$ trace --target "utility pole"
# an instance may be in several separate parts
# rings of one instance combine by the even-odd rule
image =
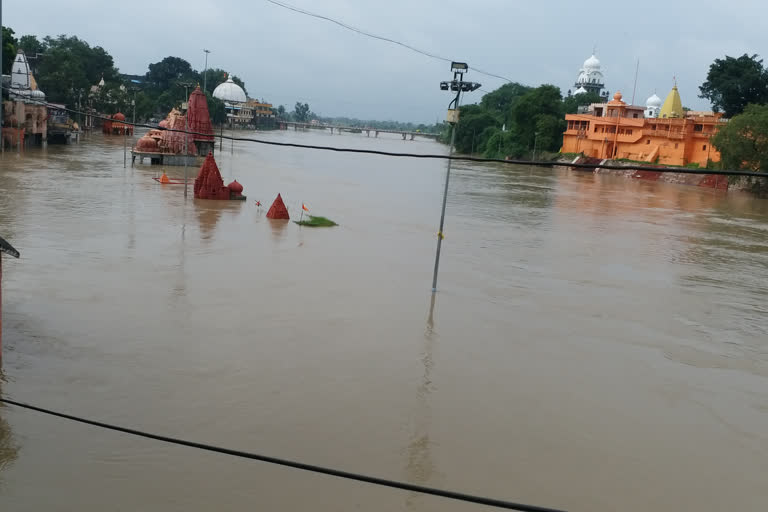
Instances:
[[[452,161],[450,157],[453,155],[456,135],[458,129],[459,119],[459,111],[460,97],[462,92],[470,92],[480,88],[482,84],[471,82],[463,82],[463,75],[469,71],[468,64],[459,62],[452,62],[451,69],[454,74],[452,82],[440,82],[440,90],[456,92],[455,98],[450,102],[448,107],[447,122],[452,125],[452,131],[443,197],[441,215],[438,233],[437,234],[437,245],[432,286],[433,295],[437,290],[437,281],[442,240],[444,239],[443,231],[451,167]]]
[[[208,54],[211,53],[209,49],[204,49],[205,57],[204,79],[204,88],[203,93],[207,92],[207,70],[208,58]]]

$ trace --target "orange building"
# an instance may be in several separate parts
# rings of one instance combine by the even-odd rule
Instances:
[[[629,105],[623,101],[621,93],[617,92],[611,101],[601,104],[591,104],[585,113],[566,114],[567,128],[563,136],[562,153],[581,153],[586,156],[604,159],[624,159],[678,166],[694,163],[706,168],[708,161],[718,162],[721,156],[717,150],[711,147],[710,139],[724,121],[721,114],[709,112],[682,112],[679,94],[675,85],[661,109],[651,105],[651,98],[647,107]]]

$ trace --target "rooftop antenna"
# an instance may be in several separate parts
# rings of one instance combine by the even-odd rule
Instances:
[[[639,57],[637,60],[635,77],[634,81],[633,92],[632,98],[631,105],[634,105],[635,101],[635,97],[637,84],[639,68]]]

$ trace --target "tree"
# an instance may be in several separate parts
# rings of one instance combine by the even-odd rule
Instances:
[[[460,107],[460,116],[455,141],[455,147],[457,152],[462,153],[469,153],[473,151],[482,152],[489,133],[485,130],[490,127],[499,127],[499,121],[491,112],[481,106],[482,105],[465,105]]]
[[[33,57],[39,53],[43,53],[46,49],[45,45],[34,35],[25,35],[20,38],[18,43],[18,47],[24,50],[25,54],[29,57]]]
[[[297,122],[307,122],[310,117],[310,106],[306,103],[297,102],[294,108],[293,117]]]
[[[721,126],[717,134],[713,137],[711,142],[721,153],[721,161],[724,167],[731,169],[746,169],[754,171],[768,171],[768,105],[753,105],[747,106],[743,113],[735,116],[727,123]]]
[[[226,123],[227,117],[224,102],[218,99],[213,97],[211,91],[207,91],[206,95],[208,106],[210,116],[213,124],[218,125]]]
[[[135,94],[136,108],[136,113],[137,119],[145,120],[153,116],[157,112],[156,105],[152,97],[145,91],[140,91]]]
[[[502,124],[507,124],[509,120],[508,115],[513,104],[522,96],[533,88],[512,82],[504,85],[493,91],[484,95],[481,100],[480,105],[496,116]]]
[[[564,127],[562,99],[559,88],[552,85],[543,85],[530,91],[520,98],[512,108],[511,118],[514,123],[513,129],[521,145],[532,150],[535,143],[540,150],[558,151]],[[536,144],[537,133],[539,138]]]
[[[700,87],[700,97],[710,100],[715,111],[723,111],[726,117],[730,118],[743,112],[749,103],[762,104],[768,102],[768,73],[762,64],[762,60],[756,55],[749,56],[745,54],[737,58],[727,56],[723,59],[716,59],[710,67],[706,80]]]
[[[10,74],[13,62],[16,56],[18,40],[14,37],[15,33],[11,28],[3,26],[2,29],[2,54],[3,56],[0,68],[2,69],[2,74]]]
[[[284,105],[279,105],[276,109],[276,116],[280,119],[285,119],[286,115],[286,109]]]
[[[50,101],[74,104],[77,98],[85,91],[89,91],[91,86],[97,83],[103,77],[106,82],[117,86],[121,83],[118,72],[114,65],[113,58],[101,47],[92,47],[86,42],[74,36],[61,35],[56,38],[46,37],[42,43],[45,50],[38,63],[38,84],[45,93]]]
[[[156,88],[160,90],[165,90],[177,85],[180,81],[186,81],[190,82],[194,85],[199,82],[199,75],[186,60],[173,56],[169,56],[157,63],[149,64],[149,70],[146,74],[146,80]]]

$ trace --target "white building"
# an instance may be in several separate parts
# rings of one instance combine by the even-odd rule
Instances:
[[[604,79],[600,62],[593,53],[584,63],[580,70],[576,81],[574,85],[574,95],[590,92],[607,98],[609,91],[603,91],[604,87]],[[569,90],[569,95],[571,94]]]
[[[243,126],[252,124],[253,118],[252,108],[247,105],[247,97],[244,90],[232,80],[231,76],[228,76],[226,81],[218,85],[214,90],[212,96],[224,102],[230,124]]]
[[[652,96],[647,99],[645,112],[644,114],[645,118],[658,118],[661,110],[662,102],[661,98],[654,93]]]

